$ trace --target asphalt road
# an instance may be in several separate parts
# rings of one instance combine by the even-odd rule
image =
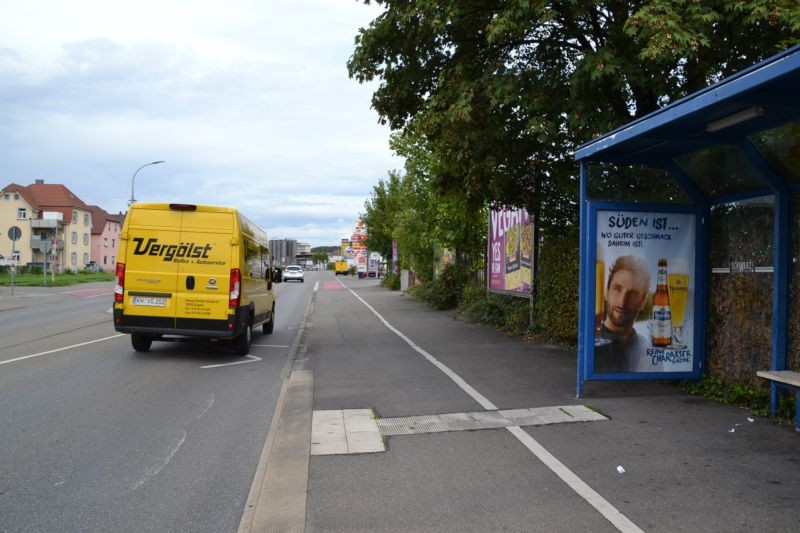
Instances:
[[[255,334],[250,357],[240,358],[225,346],[193,343],[154,343],[149,353],[134,353],[128,336],[115,333],[111,320],[111,284],[41,289],[18,288],[12,298],[7,287],[0,288],[0,451],[0,531],[180,531],[217,532],[237,530],[275,407],[289,350],[319,274],[311,272],[305,283],[279,284],[275,332],[270,336]]]

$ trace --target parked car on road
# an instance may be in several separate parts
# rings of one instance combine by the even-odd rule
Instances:
[[[302,268],[298,265],[289,265],[284,269],[283,274],[283,281],[297,281],[304,282],[304,273]]]

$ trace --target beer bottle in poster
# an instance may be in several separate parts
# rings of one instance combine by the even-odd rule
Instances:
[[[667,260],[662,258],[658,262],[658,268],[657,289],[653,299],[652,341],[652,345],[656,347],[666,347],[670,344],[672,335],[671,314],[669,295],[667,281]]]

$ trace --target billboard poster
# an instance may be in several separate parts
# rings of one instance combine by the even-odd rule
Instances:
[[[596,213],[596,245],[594,311],[594,374],[692,372],[696,350],[694,346],[695,238],[696,215],[692,213],[610,210],[599,209]]]
[[[521,208],[503,208],[490,211],[489,230],[489,249],[490,257],[489,290],[512,293],[520,296],[529,297],[532,281],[533,257],[533,227],[531,218],[526,210]]]

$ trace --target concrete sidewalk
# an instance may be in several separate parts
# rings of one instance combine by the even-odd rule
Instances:
[[[297,367],[313,371],[313,411],[372,410],[381,421],[427,415],[452,414],[472,419],[490,408],[541,413],[558,406],[587,406],[606,420],[542,424],[528,420],[523,426],[443,431],[385,436],[386,452],[311,456],[309,469],[306,531],[764,531],[797,531],[800,514],[800,439],[791,426],[779,426],[734,407],[724,406],[683,393],[674,384],[654,382],[595,382],[585,385],[585,398],[575,399],[576,353],[553,346],[527,343],[477,325],[455,320],[448,313],[435,311],[400,294],[380,288],[374,280],[343,280],[353,293],[334,280],[322,282],[306,334],[307,351]]]

